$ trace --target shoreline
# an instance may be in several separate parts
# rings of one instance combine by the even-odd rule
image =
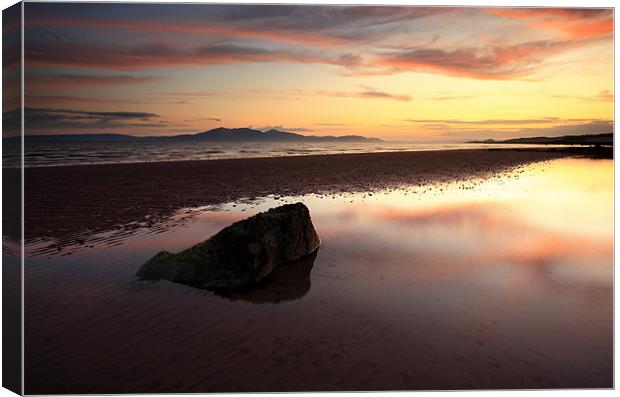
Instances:
[[[84,166],[131,164],[136,164],[160,162],[171,163],[191,161],[211,161],[241,159],[272,158],[283,158],[311,156],[353,155],[362,154],[416,152],[423,151],[439,151],[444,152],[458,150],[526,150],[559,151],[604,158],[613,158],[613,145],[584,145],[546,144],[499,143],[495,144],[477,143],[475,147],[441,147],[431,148],[427,147],[413,148],[375,148],[369,151],[364,149],[354,149],[350,151],[339,151],[333,152],[327,149],[314,149],[289,151],[280,153],[268,152],[254,156],[237,156],[226,152],[224,148],[204,151],[209,154],[218,153],[223,156],[196,157],[198,152],[186,158],[153,157],[148,159],[142,158],[131,159],[127,158],[121,158],[114,160],[104,160],[100,159],[93,161],[65,162],[61,161],[41,164],[40,160],[32,158],[26,153],[28,159],[25,164],[25,168],[38,168]],[[17,169],[21,168],[21,162],[15,163],[16,157],[4,158],[3,169]],[[397,146],[401,142],[392,142]],[[245,149],[239,152],[246,152]]]
[[[26,242],[42,239],[49,239],[68,242],[79,240],[90,234],[112,230],[123,230],[123,225],[152,227],[178,209],[231,202],[242,199],[255,199],[269,195],[294,196],[315,193],[335,193],[373,191],[405,185],[420,185],[489,176],[521,165],[575,155],[574,150],[508,149],[470,149],[435,151],[363,153],[236,159],[199,160],[25,168],[25,218]],[[4,169],[3,176],[10,178],[20,170]],[[11,235],[11,227],[6,234]]]

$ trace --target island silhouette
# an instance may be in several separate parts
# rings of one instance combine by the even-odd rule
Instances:
[[[230,128],[221,127],[194,134],[187,134],[167,136],[137,136],[125,134],[115,134],[111,133],[101,134],[71,134],[49,135],[27,135],[23,138],[28,142],[122,142],[145,141],[164,141],[195,142],[199,141],[220,142],[382,142],[377,138],[372,138],[356,135],[332,136],[326,136],[304,135],[272,129],[265,131],[249,128]]]

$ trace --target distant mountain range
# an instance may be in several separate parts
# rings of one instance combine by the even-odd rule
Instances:
[[[382,140],[375,138],[369,138],[357,135],[335,136],[306,136],[299,134],[272,129],[267,131],[262,131],[249,128],[225,128],[221,127],[195,134],[167,136],[150,136],[144,137],[121,134],[74,134],[52,135],[25,135],[25,142],[125,142],[146,141],[211,142],[378,142]]]
[[[605,133],[603,134],[577,135],[568,135],[556,137],[535,137],[519,138],[504,140],[496,140],[490,139],[479,141],[471,141],[466,143],[506,144],[564,144],[601,145],[613,145],[613,133]]]

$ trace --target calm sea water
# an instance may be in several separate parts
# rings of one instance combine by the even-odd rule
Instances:
[[[268,198],[252,203],[229,203],[216,208],[183,209],[170,218],[170,227],[138,230],[131,236],[103,233],[94,242],[60,251],[45,249],[51,242],[43,241],[27,246],[28,264],[25,270],[25,381],[28,394],[71,393],[349,390],[422,389],[612,387],[613,366],[613,162],[609,160],[563,159],[530,165],[490,179],[420,187],[410,186],[374,193]],[[152,283],[136,281],[134,274],[143,262],[161,250],[178,251],[198,243],[232,222],[283,203],[303,201],[309,208],[322,244],[316,256],[281,269],[271,284],[230,298],[166,281]]]
[[[219,143],[199,142],[195,143],[165,142],[32,142],[25,144],[25,167],[34,167],[91,164],[149,162],[185,160],[196,160],[242,158],[271,157],[325,154],[382,152],[461,149],[507,147],[503,145],[453,143],[446,144],[430,143],[387,142],[352,142],[329,142],[309,143],[305,142],[289,143],[276,142],[264,143],[257,142],[237,143]],[[19,150],[10,150],[9,145],[18,145],[18,143],[5,143],[3,167],[16,167],[20,165]],[[514,147],[549,147],[549,145],[510,145]]]

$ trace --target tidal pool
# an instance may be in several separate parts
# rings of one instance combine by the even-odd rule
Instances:
[[[28,262],[25,271],[25,391],[29,394],[70,393],[179,392],[541,388],[612,388],[613,376],[613,161],[571,158],[532,164],[487,180],[469,180],[440,185],[413,186],[373,193],[343,193],[294,197],[268,197],[260,200],[178,211],[163,228],[141,229],[130,235],[111,232],[98,236],[90,243],[55,252],[45,240],[26,247]],[[136,281],[134,274],[141,264],[160,250],[179,251],[203,240],[233,222],[282,203],[300,201],[306,203],[323,244],[315,255],[280,269],[270,283],[246,292],[225,296],[164,281],[153,283]]]

